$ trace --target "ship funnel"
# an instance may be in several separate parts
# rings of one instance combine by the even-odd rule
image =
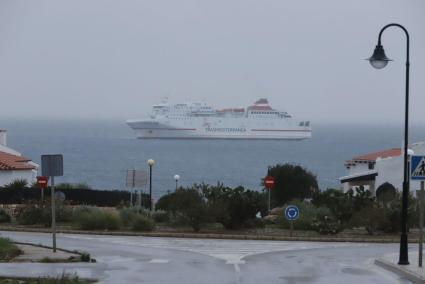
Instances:
[[[0,145],[7,146],[7,134],[6,130],[1,130],[0,128]]]

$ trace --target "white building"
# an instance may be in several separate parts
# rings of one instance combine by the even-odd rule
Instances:
[[[7,146],[7,135],[6,131],[0,129],[0,186],[3,186],[12,182],[19,179],[21,180],[25,180],[29,183],[35,182],[39,165],[33,162],[29,159],[25,157],[20,153],[8,147]]]
[[[385,150],[354,157],[350,160],[346,161],[345,165],[348,171],[348,175],[340,178],[339,179],[345,192],[354,187],[363,186],[374,194],[377,188],[384,183],[387,182],[393,185],[396,189],[400,191],[402,190],[403,177],[403,156],[400,148],[393,148]],[[409,149],[413,150],[414,155],[425,155],[425,142],[418,142],[420,143],[411,144]],[[411,180],[410,185],[410,189],[412,192],[420,188],[420,182],[416,180]]]

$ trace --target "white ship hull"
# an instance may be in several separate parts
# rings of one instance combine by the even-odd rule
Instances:
[[[261,126],[248,128],[243,125],[227,126],[226,127],[219,125],[211,126],[199,124],[197,125],[192,122],[190,126],[185,125],[177,126],[150,120],[131,120],[126,122],[135,132],[137,138],[142,139],[156,138],[171,139],[271,139],[294,140],[299,140],[311,138],[311,127],[292,127],[288,126],[276,127],[271,126],[266,128]]]

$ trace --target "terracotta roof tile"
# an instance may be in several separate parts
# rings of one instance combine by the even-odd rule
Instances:
[[[374,152],[363,155],[357,156],[352,158],[352,161],[374,161],[378,158],[384,158],[400,156],[401,154],[401,149],[399,148],[393,148],[391,149],[384,150],[382,151]]]
[[[0,171],[15,170],[29,170],[34,169],[36,168],[32,165],[27,162],[31,161],[31,159],[26,158],[26,157],[14,155],[4,152],[0,152]]]

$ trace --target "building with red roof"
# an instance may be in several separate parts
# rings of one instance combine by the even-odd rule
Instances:
[[[0,130],[0,186],[3,186],[12,182],[16,180],[25,180],[29,183],[36,181],[37,171],[39,165],[31,161],[31,159],[25,157],[20,153],[13,149],[7,146],[6,138],[6,134],[7,134],[5,130]]]
[[[401,148],[392,148],[390,149],[373,152],[356,156],[345,162],[345,166],[348,171],[347,175],[339,178],[344,191],[360,186],[363,186],[374,193],[379,186],[387,182],[393,185],[397,189],[401,192],[403,179],[403,163],[404,161]],[[415,155],[425,155],[425,142],[410,144],[409,148],[411,153]],[[419,181],[411,181],[411,191],[419,188]]]

